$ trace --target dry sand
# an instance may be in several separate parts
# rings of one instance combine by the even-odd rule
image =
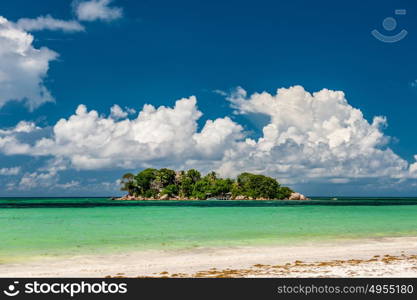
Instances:
[[[145,251],[120,254],[77,256],[71,257],[49,258],[24,263],[0,264],[0,277],[104,277],[108,276],[117,277],[162,277],[417,277],[417,237],[397,237],[360,240],[293,246],[206,248],[170,251]]]

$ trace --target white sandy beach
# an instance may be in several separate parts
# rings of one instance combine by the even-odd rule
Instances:
[[[190,250],[131,252],[122,254],[77,256],[61,258],[48,258],[25,263],[0,264],[0,277],[104,277],[108,276],[135,277],[149,276],[154,277],[386,277],[417,277],[417,237],[398,237],[396,238],[384,238],[305,245],[292,247],[288,246],[253,247],[207,248],[199,248]]]

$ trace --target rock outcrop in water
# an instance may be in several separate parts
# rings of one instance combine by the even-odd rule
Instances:
[[[309,200],[309,198],[308,198],[302,194],[295,192],[293,192],[288,199],[289,200]]]

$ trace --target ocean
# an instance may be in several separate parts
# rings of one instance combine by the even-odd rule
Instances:
[[[116,201],[103,198],[0,198],[0,263],[14,262],[49,257],[115,253],[129,251],[154,250],[177,250],[203,247],[223,247],[269,245],[294,245],[327,241],[406,236],[417,236],[417,198],[340,198],[336,200],[328,198],[314,198],[310,201],[145,201]]]

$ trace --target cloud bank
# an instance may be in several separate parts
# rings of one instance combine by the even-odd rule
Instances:
[[[128,114],[117,105],[113,106],[108,117],[102,116],[95,110],[88,110],[85,105],[79,105],[74,114],[68,118],[59,120],[53,127],[53,134],[49,137],[41,138],[30,144],[19,139],[17,132],[23,129],[29,132],[39,130],[35,125],[27,122],[0,132],[0,151],[7,155],[17,154],[49,157],[53,163],[41,174],[27,174],[25,181],[48,180],[64,169],[93,170],[118,168],[123,169],[136,169],[148,167],[197,168],[202,171],[217,170],[221,175],[233,176],[243,171],[268,174],[288,184],[318,181],[344,184],[356,179],[382,178],[396,180],[417,178],[417,163],[410,164],[389,149],[389,139],[382,131],[386,124],[386,118],[377,116],[369,123],[364,117],[360,110],[350,106],[343,92],[324,89],[312,94],[300,86],[277,89],[276,95],[265,92],[249,95],[240,87],[226,98],[238,114],[264,114],[271,120],[263,128],[261,136],[256,139],[248,138],[244,127],[227,116],[207,121],[202,128],[198,129],[198,121],[203,113],[197,108],[197,100],[194,96],[177,100],[174,107],[145,105],[135,118],[129,119]]]
[[[254,94],[248,97],[245,90],[238,88],[228,99],[239,114],[249,114],[253,113],[264,114],[270,118],[270,122],[263,129],[263,136],[257,140],[247,139],[239,151],[233,152],[228,159],[228,165],[231,171],[242,169],[257,170],[294,180],[294,178],[340,178],[383,177],[399,178],[405,176],[407,172],[408,163],[393,152],[387,145],[389,139],[381,132],[386,123],[386,119],[380,116],[374,117],[371,123],[366,120],[360,110],[349,105],[343,92],[324,89],[318,92],[311,94],[298,85],[287,89],[278,89],[276,94],[272,95],[266,92]]]

